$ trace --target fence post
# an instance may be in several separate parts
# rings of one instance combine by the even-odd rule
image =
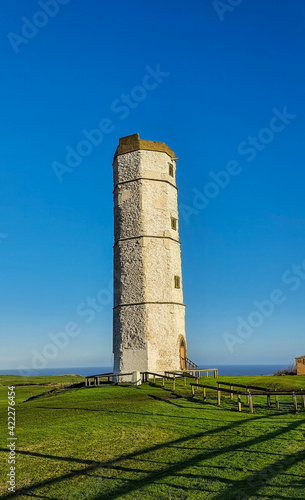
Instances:
[[[175,391],[176,385],[175,375],[174,374],[173,381],[173,391]]]
[[[232,390],[232,386],[230,383],[230,392],[231,390],[230,395],[230,399],[233,400],[233,394]]]
[[[203,401],[206,401],[206,389],[204,386],[203,391]]]
[[[297,398],[295,393],[294,390],[292,394],[293,398],[293,402],[294,410],[297,414],[298,410],[297,403]]]
[[[280,410],[278,409],[280,409],[279,396],[277,395],[275,395],[275,401],[276,409]],[[276,388],[275,391],[277,390]]]
[[[231,383],[229,387],[230,389],[230,399],[233,400],[232,386]]]
[[[164,389],[165,385],[165,377],[162,377],[162,386]]]
[[[249,391],[248,396],[249,410],[251,414],[252,412],[252,415],[254,411],[253,408],[253,400],[252,395]]]
[[[242,410],[241,401],[241,397],[239,393],[238,394],[237,398],[238,400],[238,411],[241,412]]]
[[[247,397],[246,395],[247,399],[247,404],[249,404],[249,395],[250,393],[248,389],[246,389],[247,391]]]
[[[267,407],[270,408],[271,408],[271,399],[270,395],[267,395]]]
[[[302,407],[304,410],[305,406],[305,394],[303,394],[303,389],[301,389],[302,393],[301,399],[302,401]]]
[[[194,385],[191,385],[192,395],[193,398],[195,394],[194,388]]]
[[[217,391],[217,403],[219,407],[221,404],[221,391],[218,386]]]

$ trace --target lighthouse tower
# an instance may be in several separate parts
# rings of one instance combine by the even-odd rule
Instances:
[[[183,302],[180,241],[179,236],[176,176],[176,158],[174,152],[164,143],[142,140],[137,133],[120,139],[114,158],[113,168],[114,180],[114,288],[113,333],[114,373],[124,373],[135,371],[149,371],[157,373],[184,369],[186,365],[185,308]]]

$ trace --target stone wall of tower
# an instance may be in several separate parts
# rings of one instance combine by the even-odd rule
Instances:
[[[115,233],[114,256],[114,314],[113,329],[114,370],[121,373],[136,370],[157,372],[180,369],[180,346],[181,338],[185,339],[185,329],[180,250],[178,220],[177,191],[175,177],[176,165],[172,155],[165,151],[149,150],[150,145],[157,150],[162,143],[151,143],[147,141],[140,141],[138,149],[117,154],[114,161],[114,223]],[[171,217],[177,219],[177,230],[171,227]],[[175,288],[175,276],[180,277],[180,288]],[[169,172],[169,164],[173,165],[173,177]],[[146,149],[140,149],[143,143]]]
[[[305,375],[305,356],[300,356],[302,357],[297,357],[296,360],[297,375]]]

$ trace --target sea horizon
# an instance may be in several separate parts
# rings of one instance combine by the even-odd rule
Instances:
[[[242,364],[230,365],[219,364],[207,365],[199,365],[200,368],[217,368],[220,376],[249,376],[272,375],[278,371],[288,368],[289,363],[285,364],[250,364],[246,365]],[[0,375],[12,375],[35,376],[49,376],[72,375],[72,374],[86,376],[105,373],[112,372],[113,368],[109,366],[98,367],[73,367],[51,368],[47,368],[34,370],[29,370],[25,372],[22,372],[17,369],[5,370],[0,370]]]

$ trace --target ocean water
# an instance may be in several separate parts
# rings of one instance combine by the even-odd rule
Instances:
[[[289,363],[285,364],[253,365],[200,365],[200,368],[218,368],[219,376],[248,376],[271,375],[280,370],[287,368]],[[0,370],[0,375],[6,375],[4,374],[13,375],[41,376],[54,375],[77,374],[84,376],[88,376],[101,373],[112,372],[112,367],[107,366],[105,367],[90,367],[56,368],[48,368],[30,371],[25,373],[19,373],[18,370]]]

